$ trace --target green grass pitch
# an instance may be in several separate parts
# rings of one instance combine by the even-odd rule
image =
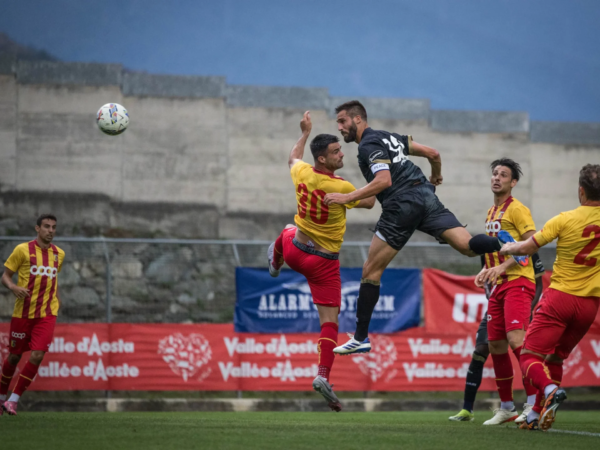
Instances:
[[[16,417],[0,416],[0,441],[2,449],[18,450],[22,449],[67,450],[121,449],[134,450],[171,449],[175,450],[194,449],[334,449],[421,449],[478,449],[600,449],[600,411],[582,412],[560,411],[554,429],[588,434],[547,433],[518,430],[515,425],[491,427],[483,427],[481,423],[492,415],[479,410],[473,423],[451,423],[447,419],[451,412],[329,413],[286,413],[264,412],[230,413],[22,413]]]

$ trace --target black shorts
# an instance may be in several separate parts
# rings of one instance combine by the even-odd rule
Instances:
[[[420,184],[400,193],[392,198],[386,200],[382,213],[376,227],[376,233],[381,237],[393,248],[399,252],[416,230],[424,232],[441,241],[440,235],[446,230],[463,226],[453,214],[440,201],[435,194],[435,187],[430,184]]]
[[[476,334],[476,346],[484,345],[488,346],[488,342],[487,319],[487,311],[484,315],[484,316],[479,325],[479,327]]]

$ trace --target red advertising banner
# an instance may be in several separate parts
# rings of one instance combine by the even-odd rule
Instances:
[[[59,324],[56,328],[54,341],[40,368],[31,390],[245,390],[292,391],[311,390],[311,383],[317,372],[317,334],[235,334],[232,324]],[[474,333],[431,333],[421,327],[400,333],[372,336],[373,350],[366,354],[336,358],[331,379],[338,391],[437,391],[462,390],[474,344]],[[583,386],[600,385],[600,335],[587,335],[565,364],[564,386]],[[0,328],[1,358],[6,358],[9,336],[9,323],[1,323]],[[483,390],[495,390],[494,375],[490,359],[484,371]],[[515,376],[515,389],[521,388],[519,377]]]
[[[487,301],[484,291],[474,285],[475,276],[462,276],[450,274],[436,269],[423,269],[423,296],[425,315],[425,328],[427,332],[445,334],[465,334],[474,335],[484,314],[487,310]],[[600,310],[588,334],[595,334],[600,335]],[[547,271],[543,276],[543,283],[544,289],[549,286],[552,273]]]

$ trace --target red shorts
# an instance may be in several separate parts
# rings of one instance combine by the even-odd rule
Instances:
[[[337,258],[337,254],[333,255],[329,255],[321,252],[309,253],[298,248],[293,242],[297,228],[289,228],[283,231],[283,258],[290,268],[306,277],[310,288],[314,303],[321,305],[333,307],[341,307],[341,288],[340,265],[338,259],[328,259],[328,256]]]
[[[43,318],[27,319],[29,318],[12,318],[10,327],[9,346],[8,344],[10,354],[20,355],[28,351],[42,351],[47,352],[53,339],[53,335],[56,321],[56,316],[49,315]]]
[[[508,332],[515,330],[527,330],[529,324],[531,312],[531,303],[535,293],[536,285],[524,277],[520,277],[514,280],[502,283],[496,287],[489,299],[488,306],[487,317],[488,341],[506,340]]]
[[[532,321],[525,337],[524,348],[533,352],[544,355],[555,354],[561,359],[565,360],[587,332],[594,321],[599,307],[600,297],[581,297],[548,288],[544,292],[539,303],[536,307]]]

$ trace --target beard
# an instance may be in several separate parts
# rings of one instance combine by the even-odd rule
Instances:
[[[343,136],[344,140],[344,142],[348,143],[355,142],[357,137],[357,129],[356,125],[353,121],[352,124],[350,128],[345,136]]]

